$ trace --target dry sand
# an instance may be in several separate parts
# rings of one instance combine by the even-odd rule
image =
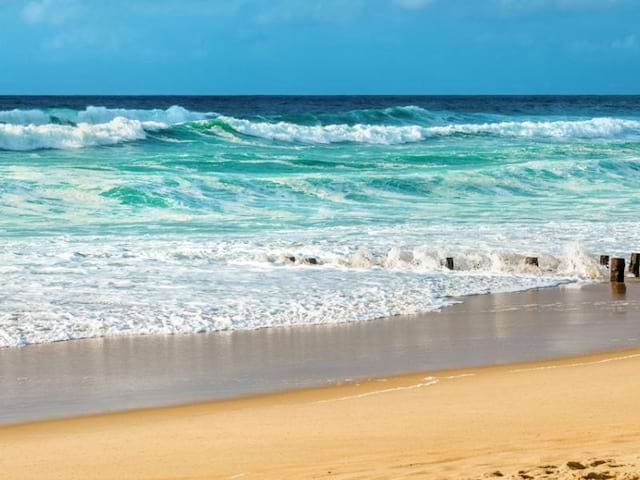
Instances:
[[[437,372],[367,381],[359,384],[296,391],[251,398],[4,427],[0,429],[0,470],[2,479],[254,479],[338,478],[342,479],[399,478],[455,479],[480,478],[618,478],[631,479],[640,476],[640,349],[557,361]]]

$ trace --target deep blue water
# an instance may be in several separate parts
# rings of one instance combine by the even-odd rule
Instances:
[[[216,112],[227,115],[264,116],[304,113],[340,113],[364,109],[381,109],[399,106],[414,105],[428,110],[503,114],[508,115],[599,115],[638,115],[640,95],[578,96],[551,96],[547,95],[525,96],[516,95],[504,96],[264,96],[56,96],[0,96],[0,110],[64,108],[82,110],[91,104],[112,108],[137,109],[166,109],[177,104],[189,110],[204,112]]]

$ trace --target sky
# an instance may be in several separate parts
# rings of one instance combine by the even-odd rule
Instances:
[[[640,94],[640,0],[121,0],[0,0],[0,94],[555,94]]]

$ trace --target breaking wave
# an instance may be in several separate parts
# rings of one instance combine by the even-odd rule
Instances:
[[[45,111],[39,110],[18,110],[0,111],[0,150],[23,151],[46,149],[70,149],[106,145],[112,145],[148,138],[145,133],[168,129],[173,126],[205,119],[208,114],[189,111],[176,105],[165,110],[159,109],[144,110],[114,109],[91,106],[81,111],[53,109]]]
[[[129,141],[140,140],[146,138],[146,130],[155,130],[165,128],[164,124],[152,122],[143,122],[118,117],[106,123],[97,124],[81,123],[77,125],[58,125],[54,124],[36,125],[24,125],[0,124],[0,150],[25,151],[43,149],[68,149],[104,145],[112,145]]]
[[[429,126],[413,125],[403,125],[399,126],[362,124],[302,125],[285,122],[259,122],[229,117],[218,118],[241,134],[270,140],[311,144],[352,143],[362,143],[387,145],[420,142],[431,138],[456,135],[492,135],[504,137],[575,139],[615,138],[625,134],[640,134],[640,121],[611,118],[595,118],[588,120],[564,121],[505,121],[489,123],[472,123]]]
[[[441,251],[423,246],[411,248],[401,245],[381,249],[373,245],[345,245],[328,248],[322,244],[281,245],[258,242],[217,241],[181,238],[165,239],[87,239],[71,241],[61,238],[16,240],[0,257],[6,284],[6,301],[0,309],[0,348],[100,336],[189,333],[296,325],[329,324],[373,320],[377,318],[438,310],[457,301],[452,297],[493,292],[505,292],[544,287],[597,278],[602,273],[594,257],[577,245],[568,246],[561,255],[541,255],[539,267],[527,265],[522,255],[501,251]],[[455,269],[452,273],[443,266],[444,254],[455,256]],[[26,255],[31,260],[28,265],[19,263]]]
[[[210,114],[190,111],[180,106],[173,106],[167,109],[135,109],[109,108],[98,106],[88,106],[85,110],[78,111],[65,109],[33,110],[21,110],[17,109],[4,111],[0,111],[0,123],[22,125],[67,124],[87,123],[92,124],[107,123],[117,118],[122,118],[144,122],[154,122],[173,125],[201,120],[209,118]]]
[[[548,99],[489,98],[417,100],[386,98],[123,98],[108,97],[0,98],[0,347],[113,335],[186,333],[359,321],[438,310],[467,295],[520,290],[606,278],[607,269],[599,265],[599,255],[625,256],[637,250],[640,160],[640,97]],[[392,105],[413,102],[429,108]],[[27,153],[39,149],[58,149],[54,152]]]
[[[566,244],[561,255],[542,255],[538,257],[539,265],[533,266],[527,263],[527,256],[512,252],[490,251],[458,251],[454,258],[454,271],[515,275],[569,277],[582,280],[594,280],[603,278],[604,271],[594,256],[577,243]],[[334,254],[322,252],[308,254],[287,252],[273,253],[263,253],[253,257],[254,261],[296,266],[303,265],[323,265],[333,267],[353,269],[369,269],[376,268],[392,271],[402,271],[422,274],[449,271],[446,262],[447,256],[451,254],[444,250],[425,247],[405,248],[395,246],[385,250],[376,252],[362,246],[350,254]],[[197,254],[202,258],[202,250]]]
[[[90,106],[82,110],[59,109],[0,110],[0,149],[9,150],[64,149],[108,145],[146,138],[145,131],[167,130],[165,137],[169,142],[176,136],[183,140],[183,135],[200,136],[205,129],[210,136],[227,141],[237,141],[240,136],[280,142],[318,145],[341,143],[392,145],[422,142],[441,137],[489,136],[540,139],[614,139],[640,135],[640,120],[605,117],[576,120],[529,120],[515,121],[508,117],[485,114],[465,114],[446,112],[433,112],[414,106],[397,107],[316,114],[311,113],[265,118],[241,118],[188,110],[180,106],[173,106],[167,109],[131,109]],[[193,128],[180,129],[181,124]]]

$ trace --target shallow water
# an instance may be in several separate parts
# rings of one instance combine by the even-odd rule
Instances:
[[[0,347],[107,335],[214,331],[294,324],[350,322],[437,309],[451,303],[450,296],[531,288],[600,277],[595,254],[625,254],[639,247],[640,97],[0,97]],[[540,255],[540,269],[525,266],[524,255]],[[455,257],[456,270],[452,273],[442,266],[446,257]]]

